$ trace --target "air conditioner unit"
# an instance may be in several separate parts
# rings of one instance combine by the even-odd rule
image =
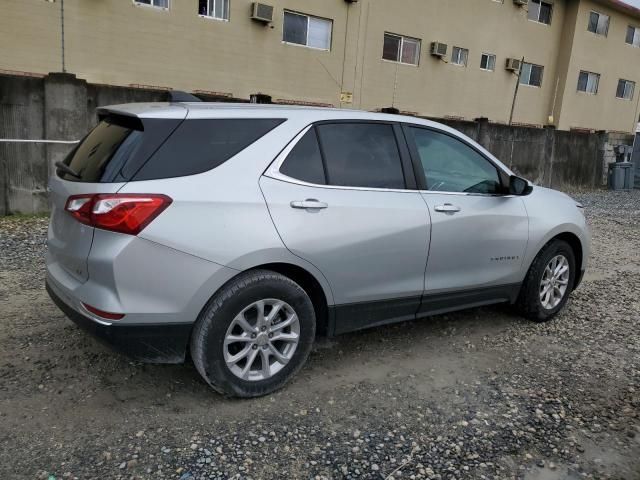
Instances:
[[[447,53],[447,48],[448,48],[447,44],[442,43],[438,42],[432,42],[431,45],[430,54],[434,56],[440,57],[444,57]]]
[[[251,17],[249,17],[253,20],[265,23],[271,23],[273,20],[273,6],[257,2],[252,3]]]
[[[513,0],[513,3],[518,6],[526,6],[528,4],[528,0]]]
[[[506,69],[515,72],[519,72],[521,67],[521,60],[513,58],[508,58],[506,61]]]

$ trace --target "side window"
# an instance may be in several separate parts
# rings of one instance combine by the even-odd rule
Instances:
[[[195,119],[184,121],[169,137],[159,150],[145,163],[132,180],[148,180],[193,175],[207,171],[219,166],[265,135],[284,121],[283,119]]]
[[[502,192],[498,171],[488,160],[469,146],[454,137],[428,129],[410,127],[425,175],[428,190],[437,191],[494,194]]]
[[[317,129],[325,161],[328,184],[341,186],[399,189],[405,189],[405,184],[400,155],[392,125],[387,124],[367,123],[339,123],[318,125]]]
[[[316,133],[315,128],[311,128],[298,142],[291,151],[279,169],[281,173],[295,179],[310,183],[323,185],[326,184],[324,169]]]

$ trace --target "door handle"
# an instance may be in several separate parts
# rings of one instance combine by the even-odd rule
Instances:
[[[439,205],[434,207],[434,210],[438,212],[451,213],[455,213],[461,211],[461,208],[457,206],[453,205],[449,203],[445,203],[444,205]]]
[[[298,209],[324,209],[328,207],[327,203],[319,201],[316,199],[307,199],[303,201],[294,201],[290,202],[290,207]]]

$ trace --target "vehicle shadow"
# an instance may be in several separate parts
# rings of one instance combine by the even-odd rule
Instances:
[[[330,394],[337,388],[361,382],[384,386],[390,378],[400,376],[424,379],[426,366],[432,381],[440,376],[434,368],[441,370],[442,376],[453,382],[466,378],[466,373],[486,363],[494,362],[476,347],[485,338],[515,325],[528,323],[508,311],[504,306],[482,308],[379,327],[331,338],[318,338],[306,366],[290,384],[274,395],[301,398]],[[168,409],[176,413],[202,407],[241,404],[264,401],[260,399],[241,401],[224,397],[211,389],[200,377],[189,358],[182,365],[157,365],[132,362],[122,355],[111,351],[106,347],[90,347],[96,342],[84,332],[79,332],[89,343],[87,348],[101,348],[100,357],[111,356],[106,362],[113,367],[101,371],[98,383],[108,391],[107,404],[111,395],[119,402],[150,404],[161,409]],[[96,396],[102,396],[98,390]]]

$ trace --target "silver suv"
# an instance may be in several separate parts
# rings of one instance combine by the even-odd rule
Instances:
[[[474,141],[443,125],[416,118],[345,110],[233,104],[174,103],[121,105],[99,109],[100,122],[58,167],[50,182],[52,209],[48,239],[47,288],[53,300],[71,319],[119,349],[148,362],[183,363],[187,350],[204,380],[221,393],[245,397],[264,395],[282,386],[303,366],[317,334],[330,335],[472,307],[508,301],[534,322],[548,320],[561,310],[583,275],[589,253],[589,235],[581,207],[565,194],[536,186],[519,177]]]

